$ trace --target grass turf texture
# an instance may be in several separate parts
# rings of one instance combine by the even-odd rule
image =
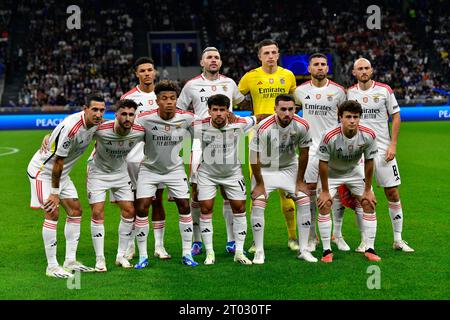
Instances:
[[[203,266],[204,254],[194,258],[202,264],[195,268],[181,265],[181,241],[178,228],[178,220],[175,203],[165,203],[167,213],[165,242],[166,248],[173,258],[167,262],[150,257],[150,266],[143,270],[124,270],[114,265],[119,217],[118,207],[106,205],[105,224],[106,232],[105,245],[108,273],[81,274],[78,290],[69,290],[66,280],[45,277],[46,262],[42,239],[43,212],[29,209],[29,184],[25,169],[46,131],[0,131],[0,153],[5,152],[2,147],[13,147],[21,150],[17,153],[0,157],[1,166],[0,203],[0,257],[0,299],[274,299],[449,299],[450,276],[448,263],[449,213],[450,201],[448,197],[450,169],[450,122],[404,122],[401,129],[397,157],[403,182],[400,190],[405,219],[403,236],[417,252],[410,254],[392,250],[392,228],[382,188],[376,188],[378,225],[376,249],[383,261],[376,263],[369,262],[362,255],[353,251],[360,241],[354,213],[347,209],[344,220],[343,233],[352,250],[346,253],[338,251],[333,244],[335,258],[333,264],[309,263],[296,259],[296,253],[287,249],[287,233],[283,216],[280,212],[278,195],[274,191],[266,210],[266,229],[265,233],[266,265],[238,266],[230,254],[225,253],[226,233],[221,208],[222,201],[219,195],[216,202],[214,224],[214,243],[216,254],[216,265]],[[74,169],[71,176],[78,190],[84,212],[77,258],[91,267],[96,263],[90,233],[90,212],[85,193],[85,163],[90,152],[86,152]],[[381,274],[381,290],[367,289],[367,267],[378,264]],[[65,250],[64,229],[65,212],[61,212],[58,228],[58,260],[62,265]],[[151,232],[148,243],[149,255],[153,253],[153,236]],[[245,248],[250,246],[252,238],[250,223]],[[321,250],[320,244],[314,255],[319,258]]]

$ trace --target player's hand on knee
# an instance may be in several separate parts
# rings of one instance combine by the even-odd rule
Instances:
[[[267,195],[265,191],[265,189],[263,185],[256,185],[253,190],[252,189],[251,196],[252,200],[255,200],[263,196],[265,201],[267,199]]]
[[[367,192],[364,192],[361,198],[361,205],[365,211],[368,209],[370,210],[368,211],[373,211],[375,208],[377,202],[374,194],[371,190]]]
[[[298,195],[299,192],[301,192],[305,194],[305,195],[309,195],[309,190],[307,186],[307,184],[302,181],[299,183],[297,183],[295,193],[295,195]]]
[[[55,212],[59,207],[60,200],[58,196],[59,195],[51,194],[50,195],[46,203],[45,203],[43,208],[45,212],[50,214]]]
[[[324,192],[322,191],[317,199],[317,204],[320,210],[321,209],[326,209],[331,208],[332,203],[332,199],[329,193],[330,192]]]

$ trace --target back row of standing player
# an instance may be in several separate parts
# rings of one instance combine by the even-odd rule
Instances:
[[[258,54],[263,66],[247,73],[237,87],[233,80],[218,74],[221,64],[220,53],[214,48],[204,49],[201,62],[203,73],[186,84],[178,100],[177,107],[184,108],[191,105],[201,119],[208,113],[207,101],[210,95],[220,93],[230,97],[230,108],[237,104],[246,105],[243,94],[249,93],[252,99],[254,114],[273,114],[275,97],[282,93],[294,93],[297,103],[303,107],[303,118],[308,119],[312,140],[305,177],[310,192],[309,197],[312,216],[308,250],[315,251],[316,190],[318,161],[315,153],[322,134],[337,124],[337,106],[345,100],[346,94],[342,87],[327,79],[327,57],[319,54],[311,56],[309,68],[312,79],[295,89],[295,78],[291,72],[276,65],[279,55],[277,43],[268,39],[258,44]],[[398,113],[399,109],[391,89],[386,85],[371,81],[372,70],[367,60],[360,59],[355,62],[354,73],[359,83],[349,89],[348,99],[356,99],[364,106],[363,122],[377,132],[380,151],[377,166],[377,180],[385,189],[389,202],[389,211],[393,222],[394,234],[394,248],[406,251],[413,251],[401,238],[402,214],[397,187],[400,183],[397,165],[394,158],[400,120]],[[78,240],[81,209],[78,200],[75,188],[67,195],[61,192],[61,186],[51,182],[49,186],[42,188],[42,184],[48,184],[49,172],[46,179],[38,180],[39,170],[28,168],[32,189],[47,213],[43,228],[43,236],[48,262],[47,275],[69,277],[56,262],[56,231],[58,195],[68,214],[65,231],[67,243],[65,269],[93,271],[75,260],[76,245]],[[66,122],[64,128],[56,128],[51,135],[46,167],[50,168],[68,155],[59,151],[72,151],[71,144],[81,145],[71,159],[78,158],[92,137],[96,136],[98,145],[103,133],[120,129],[119,121],[138,135],[146,129],[138,124],[133,125],[126,113],[131,108],[119,108],[116,121],[104,123],[97,127],[101,111],[101,101],[88,101],[86,114],[72,115],[73,120]],[[150,59],[139,59],[136,64],[136,75],[141,83],[121,98],[131,99],[138,104],[137,113],[154,109],[158,106],[154,89],[155,68]],[[93,213],[91,228],[97,258],[96,271],[106,271],[104,255],[102,264],[104,228],[103,223],[104,197],[96,200],[91,190],[89,197]],[[116,263],[125,267],[131,267],[125,258],[130,255],[125,248],[132,225],[134,211],[130,205],[130,196],[123,197],[118,193],[118,202],[121,207],[122,217],[119,227],[119,248]],[[180,214],[180,233],[189,230],[193,217],[194,245],[191,252],[195,255],[201,253],[199,207],[196,191],[189,211],[189,202],[177,203]],[[155,257],[170,258],[163,244],[165,221],[164,211],[152,209],[152,218],[155,240]],[[148,221],[138,213],[147,211],[154,194],[145,194],[145,201],[136,205],[138,215],[135,222],[138,242],[145,252],[143,236],[148,230]],[[227,251],[235,252],[232,211],[225,200],[224,213],[227,223]],[[335,214],[334,240],[340,249],[348,250],[340,231],[342,216]],[[293,235],[291,226],[288,245],[294,250],[298,250],[295,229]],[[264,257],[260,241],[254,263],[264,263]],[[136,188],[137,166],[129,165],[130,176]],[[187,246],[183,244],[184,263],[190,265],[196,263],[189,258]],[[393,116],[393,131],[390,140],[387,122],[388,114]],[[162,209],[160,188],[155,193],[157,201]],[[137,266],[144,267],[149,263],[141,257]],[[214,258],[207,249],[207,261],[214,263]],[[130,150],[139,139],[128,141]],[[108,182],[128,179],[111,178],[104,178]],[[367,249],[363,241],[358,248],[363,252]],[[65,172],[70,171],[70,164],[66,161],[64,167]],[[64,141],[60,136],[64,129],[68,131]],[[117,159],[129,152],[122,150],[122,154],[116,154]],[[195,169],[190,181],[195,183]],[[98,180],[89,175],[88,182]],[[192,234],[184,234],[183,239],[188,239]],[[129,164],[141,162],[128,159]],[[53,169],[50,180],[55,180]],[[96,163],[94,156],[90,168]],[[192,211],[192,218],[185,214]],[[105,141],[110,144],[114,138]],[[255,225],[251,226],[255,235]],[[47,158],[41,155],[39,160]],[[288,208],[287,212],[294,212]],[[319,218],[319,231],[321,222]]]

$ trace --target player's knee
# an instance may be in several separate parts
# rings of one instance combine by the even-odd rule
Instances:
[[[136,213],[136,211],[133,205],[129,205],[131,206],[127,206],[122,209],[121,212],[122,217],[127,218],[125,219],[130,219],[135,217]]]
[[[140,199],[139,198],[136,204],[136,210],[135,212],[137,216],[142,217],[148,216],[148,214],[149,204],[145,201],[140,201]]]
[[[400,200],[398,189],[397,187],[393,187],[391,188],[385,188],[385,193],[388,200],[392,202],[396,202]]]
[[[233,214],[238,214],[245,213],[246,211],[246,209],[245,204],[239,204],[237,205],[233,205],[232,208]]]
[[[322,215],[329,215],[331,211],[332,203],[331,201],[327,201],[324,205],[319,208],[319,213]]]
[[[71,216],[75,217],[79,217],[82,216],[82,210],[81,206],[76,206],[72,208],[71,209]]]
[[[104,214],[103,210],[93,210],[92,213],[92,219],[95,220],[104,220]]]
[[[367,213],[372,213],[376,210],[375,209],[370,203],[370,202],[364,199],[364,200],[361,201],[361,206],[364,212]]]
[[[178,208],[179,214],[185,215],[190,213],[190,207],[189,200],[187,199],[180,199],[177,204]]]
[[[208,206],[202,205],[201,206],[201,214],[204,215],[211,215],[213,212],[213,208]]]

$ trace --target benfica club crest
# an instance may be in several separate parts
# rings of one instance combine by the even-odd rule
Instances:
[[[316,98],[318,101],[321,97],[321,94],[316,94]]]
[[[333,99],[333,95],[331,94],[327,96],[327,100],[331,102]]]
[[[226,85],[223,85],[222,87],[224,92],[225,90],[225,93],[228,89]]]
[[[216,85],[213,85],[211,88],[212,91],[216,91],[217,89]]]
[[[364,103],[367,103],[368,101],[368,97],[364,97],[363,100]]]
[[[373,99],[375,103],[378,103],[379,101],[379,96],[374,96]]]
[[[269,81],[270,84],[273,84],[274,83],[274,79],[272,78],[270,78]]]

